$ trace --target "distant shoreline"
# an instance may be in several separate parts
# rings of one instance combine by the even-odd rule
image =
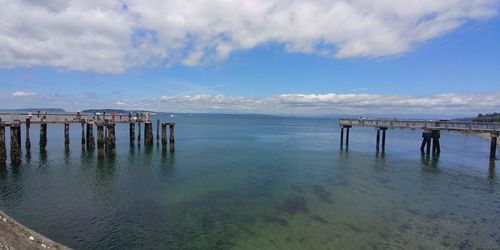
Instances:
[[[489,141],[491,140],[491,136],[490,133],[486,133],[482,132],[484,133],[474,132],[467,132],[464,134],[474,135],[472,136],[477,136],[484,139]],[[497,139],[497,145],[500,145],[500,140]]]

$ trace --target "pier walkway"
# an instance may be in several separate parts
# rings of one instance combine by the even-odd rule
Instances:
[[[136,124],[138,128],[137,139],[137,144],[141,145],[141,124],[144,124],[144,145],[152,145],[154,141],[153,134],[153,124],[148,115],[134,116],[128,116],[128,114],[115,114],[115,115],[70,113],[3,113],[0,112],[0,165],[5,164],[7,160],[6,137],[6,128],[10,126],[10,160],[13,165],[19,165],[22,161],[21,152],[22,134],[21,129],[24,128],[25,132],[25,147],[28,152],[31,148],[30,128],[32,124],[39,124],[39,146],[41,151],[45,150],[47,143],[47,124],[59,124],[64,125],[64,145],[67,147],[70,143],[70,124],[77,124],[81,125],[81,144],[86,146],[87,149],[93,149],[97,141],[98,155],[102,156],[106,153],[115,154],[116,139],[115,128],[116,124],[129,124],[129,129],[130,145],[134,147],[136,139]],[[175,148],[174,127],[176,123],[170,122],[166,122],[160,123],[159,119],[156,120],[156,142],[162,144],[162,151],[166,153],[167,143],[167,125],[169,129],[170,152],[174,152]],[[94,125],[96,128],[97,140],[94,138]]]
[[[418,120],[410,119],[406,120],[396,119],[339,119],[339,125],[341,129],[341,139],[340,144],[342,149],[344,141],[344,129],[346,129],[346,140],[345,138],[346,149],[348,149],[349,143],[349,129],[354,126],[374,127],[376,130],[376,149],[379,150],[380,146],[380,131],[382,131],[382,151],[385,151],[385,144],[386,130],[389,128],[397,128],[420,129],[424,130],[422,134],[423,140],[420,149],[422,154],[431,155],[431,143],[432,145],[432,154],[434,155],[439,154],[441,150],[439,141],[440,135],[440,131],[452,131],[472,133],[490,133],[491,137],[490,152],[490,159],[492,160],[496,159],[496,151],[497,141],[500,131],[500,124],[496,123],[473,122],[465,121],[433,120]]]

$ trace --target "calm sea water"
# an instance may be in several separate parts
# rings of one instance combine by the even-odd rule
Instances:
[[[40,154],[38,147],[38,125],[32,126],[32,149],[29,155],[23,147],[24,162],[21,167],[0,166],[0,208],[20,222],[50,238],[77,249],[121,249],[138,248],[181,249],[262,249],[437,248],[497,248],[500,244],[500,187],[497,170],[489,167],[489,141],[477,137],[445,132],[441,135],[442,152],[439,158],[427,158],[420,155],[421,130],[388,130],[386,154],[375,153],[375,130],[371,128],[352,128],[349,152],[339,150],[339,129],[337,120],[295,118],[205,116],[157,117],[176,122],[176,152],[163,154],[160,146],[130,148],[128,141],[128,125],[117,125],[117,151],[115,157],[98,158],[95,153],[81,149],[79,125],[72,125],[70,149],[63,149],[63,126],[49,125],[47,154]]]

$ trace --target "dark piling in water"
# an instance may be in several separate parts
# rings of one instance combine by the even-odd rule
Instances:
[[[108,152],[114,155],[116,151],[115,149],[116,147],[116,141],[115,128],[115,124],[112,123],[107,125],[108,135],[108,139],[106,144],[106,148]]]
[[[490,152],[490,160],[494,160],[496,159],[496,155],[497,139],[499,135],[499,133],[497,132],[492,132],[491,135]]]
[[[344,129],[345,128],[341,127],[340,143],[340,149],[344,148],[343,147]]]
[[[440,136],[440,130],[432,130],[431,134],[432,142],[432,154],[435,155],[439,155],[441,151],[440,148],[440,144],[439,140]]]
[[[174,125],[174,123],[170,123],[169,127],[170,129],[170,151],[173,152],[175,151],[175,145],[174,128],[175,123]]]
[[[159,143],[160,137],[160,131],[159,133],[160,125],[160,121],[161,120],[157,119],[157,124],[156,128],[157,128],[156,132],[156,136],[157,144]]]
[[[162,130],[162,151],[166,151],[167,143],[167,130],[166,132],[167,123],[163,123],[161,124]]]
[[[42,123],[40,125],[40,138],[39,143],[40,149],[45,150],[47,143],[47,125],[43,120]]]
[[[10,152],[11,160],[12,164],[20,164],[22,159],[21,152],[21,136],[20,122],[18,121],[14,121],[10,126],[11,145]]]
[[[425,149],[427,142],[427,132],[423,132],[422,135],[422,139],[423,137],[420,149],[421,150],[421,154],[425,154]]]
[[[100,122],[96,124],[97,132],[97,143],[98,155],[99,157],[103,157],[105,153],[104,144],[105,140],[104,135],[104,130],[103,123]]]
[[[81,120],[81,127],[82,129],[81,136],[82,134],[81,143],[83,146],[85,143],[85,120]]]
[[[140,146],[141,142],[140,144],[141,140],[141,122],[139,122],[137,123],[138,127],[138,136],[137,140],[138,142],[138,146]]]
[[[350,127],[347,127],[346,136],[346,150],[348,150],[349,146],[349,133]]]
[[[149,121],[148,120],[145,124],[144,133],[144,144],[147,145],[152,145],[153,143],[153,134],[152,123]]]
[[[87,147],[91,148],[94,147],[94,141],[93,128],[93,124],[91,123],[87,123],[87,127],[86,128],[87,132],[86,136],[87,142]]]
[[[102,123],[98,123],[96,124],[97,132],[97,143],[98,147],[99,147],[103,146],[105,141],[104,134],[104,127]]]
[[[386,132],[387,128],[386,127],[382,127],[380,128],[382,131],[382,152],[385,152],[385,148],[386,136]]]
[[[26,150],[30,150],[31,146],[30,137],[29,129],[30,131],[30,118],[26,118],[25,124],[26,128],[25,145]]]
[[[130,122],[129,124],[129,128],[130,144],[132,146],[134,146],[135,142],[135,124],[134,122]]]
[[[65,145],[69,145],[70,143],[69,131],[70,125],[68,121],[66,120],[64,124],[64,141]]]
[[[5,143],[5,124],[0,120],[0,164],[5,164],[7,159],[7,155]]]

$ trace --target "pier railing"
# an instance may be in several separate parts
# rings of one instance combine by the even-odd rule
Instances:
[[[385,144],[386,132],[388,128],[400,128],[423,129],[422,137],[423,139],[420,148],[421,154],[424,155],[438,155],[441,151],[440,140],[440,131],[445,130],[450,131],[475,132],[490,133],[491,140],[490,145],[490,160],[496,160],[496,151],[497,139],[500,133],[500,124],[496,123],[492,123],[465,121],[433,120],[412,120],[390,119],[368,119],[360,118],[358,119],[339,119],[339,125],[341,129],[340,140],[340,148],[343,148],[344,138],[344,129],[346,129],[345,145],[347,150],[349,146],[349,129],[354,126],[363,126],[376,128],[376,150],[379,151],[380,137],[380,132],[382,132],[382,151],[385,152]],[[431,149],[431,143],[432,145],[432,152]]]
[[[29,118],[31,123],[39,123],[43,121],[46,123],[63,123],[66,121],[75,123],[79,123],[82,120],[88,121],[89,120],[94,120],[94,116],[90,113],[31,113],[16,113],[0,112],[0,119],[8,125],[9,123],[17,120],[23,123]],[[104,117],[102,113],[95,116],[96,120],[99,119],[107,119],[115,121],[117,123],[124,122],[124,123],[129,121],[128,114],[115,114],[114,119],[112,115],[107,113]],[[137,121],[143,121],[140,117]],[[134,115],[131,119],[134,119]]]
[[[470,132],[500,132],[500,124],[496,123],[475,122],[461,121],[427,120],[412,120],[390,119],[339,119],[339,126],[368,126],[375,127],[398,128],[423,129],[436,130],[461,131]]]

